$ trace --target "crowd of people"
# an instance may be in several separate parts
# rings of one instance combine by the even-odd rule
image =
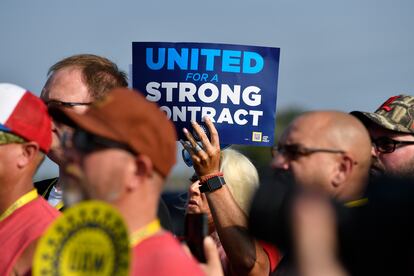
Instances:
[[[49,68],[48,78],[39,98],[27,90],[13,84],[0,84],[0,240],[1,246],[0,275],[30,275],[36,244],[48,227],[66,208],[86,200],[99,200],[108,203],[118,210],[124,219],[130,236],[131,260],[131,275],[387,275],[398,270],[397,275],[411,275],[414,271],[414,242],[410,201],[406,199],[412,192],[410,180],[414,175],[414,97],[405,95],[392,96],[374,112],[311,111],[301,114],[288,127],[272,150],[272,161],[267,171],[276,175],[262,174],[247,157],[233,149],[220,150],[220,136],[209,117],[202,118],[208,129],[209,137],[197,122],[192,122],[192,130],[182,129],[186,140],[180,142],[191,157],[194,173],[189,184],[185,214],[206,213],[209,235],[204,239],[205,263],[200,263],[178,241],[168,208],[161,196],[167,178],[176,162],[177,134],[174,125],[157,106],[142,95],[128,88],[126,75],[110,59],[90,54],[80,54],[63,59]],[[59,166],[59,176],[34,183],[32,178],[46,155]],[[288,185],[288,193],[278,190],[279,185]],[[289,181],[282,181],[287,172]]]

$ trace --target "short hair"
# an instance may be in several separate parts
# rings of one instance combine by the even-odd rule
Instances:
[[[89,54],[80,54],[78,55],[74,55],[63,59],[52,65],[48,71],[48,77],[52,76],[55,72],[61,69],[73,67],[81,69],[83,80],[86,85],[91,96],[95,100],[102,98],[110,90],[117,87],[127,87],[128,85],[127,76],[125,72],[119,70],[117,65],[108,59],[100,56]]]
[[[241,209],[247,214],[250,206],[251,200],[259,184],[259,176],[256,168],[248,158],[236,150],[230,149],[226,149],[221,152],[220,170],[224,175],[225,180],[235,200]]]

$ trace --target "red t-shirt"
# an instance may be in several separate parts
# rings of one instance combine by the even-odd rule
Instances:
[[[268,244],[262,241],[259,241],[259,243],[268,256],[270,265],[270,272],[276,271],[275,270],[281,259],[281,255],[279,251],[274,245]]]
[[[14,264],[22,252],[34,241],[40,237],[47,228],[49,224],[55,220],[60,214],[57,210],[49,205],[42,197],[39,197],[17,209],[9,216],[0,222],[0,244],[1,248],[0,267],[0,275],[9,275]]]
[[[181,276],[186,275],[204,275],[196,260],[186,254],[177,240],[168,232],[164,232],[160,234],[152,236],[142,241],[133,248],[132,271],[131,275],[144,276],[149,275],[153,276],[162,275],[174,276],[175,275]]]
[[[259,241],[260,246],[261,246],[267,255],[269,261],[270,269],[270,273],[274,271],[279,263],[281,259],[281,256],[278,249],[274,246],[261,241]],[[217,232],[213,232],[211,235],[216,244],[218,251],[224,274],[225,275],[235,275],[230,266],[230,264],[225,251],[221,243],[218,235]]]

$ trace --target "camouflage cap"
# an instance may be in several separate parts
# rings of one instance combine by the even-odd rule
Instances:
[[[2,145],[14,143],[22,143],[26,142],[25,139],[21,138],[21,137],[14,134],[2,131],[0,131],[0,145]]]
[[[368,112],[356,111],[351,112],[351,114],[357,117],[365,124],[368,122],[373,122],[378,125],[386,129],[398,132],[405,133],[414,134],[414,97],[407,95],[399,95],[391,97],[386,101],[373,113]]]

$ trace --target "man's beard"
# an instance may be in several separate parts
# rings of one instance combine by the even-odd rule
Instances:
[[[87,181],[84,175],[80,169],[76,165],[70,164],[65,167],[64,174],[60,176],[62,178],[63,188],[63,199],[65,206],[69,207],[75,205],[75,204],[85,200],[88,200],[89,198],[86,191],[81,187],[86,187]]]
[[[387,173],[393,176],[400,177],[414,178],[414,157],[410,158],[412,159],[407,160],[407,162],[398,167],[397,170],[393,171],[387,171]]]
[[[414,157],[405,163],[400,166],[395,170],[387,170],[385,167],[377,157],[373,157],[372,160],[370,171],[370,176],[377,177],[383,175],[387,175],[395,177],[408,177],[413,178],[414,176]]]
[[[92,188],[93,186],[80,168],[75,164],[67,164],[65,168],[63,175],[61,176],[63,183],[63,199],[65,206],[71,206],[81,201],[90,200],[101,200],[110,203],[117,201],[121,196],[121,189],[114,186],[112,190],[106,190],[104,194],[103,192]]]

